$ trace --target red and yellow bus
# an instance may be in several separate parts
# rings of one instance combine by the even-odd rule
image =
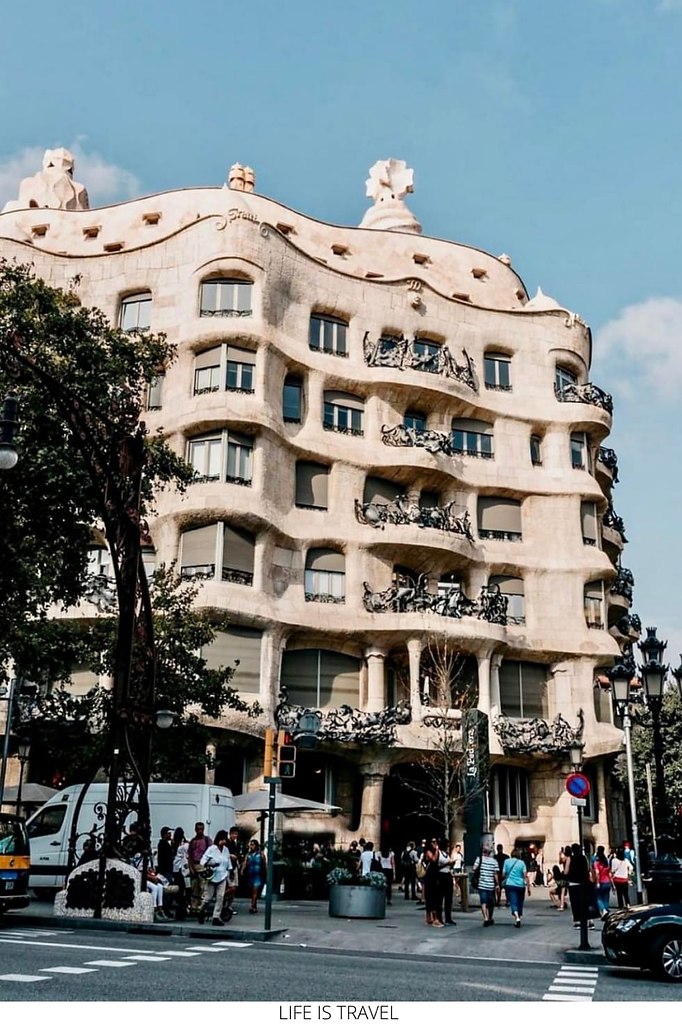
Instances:
[[[29,905],[28,884],[30,865],[30,853],[29,842],[23,819],[14,814],[0,813],[0,914],[11,909],[21,909]]]

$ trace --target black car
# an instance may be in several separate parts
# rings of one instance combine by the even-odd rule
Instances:
[[[660,979],[671,982],[682,982],[682,901],[668,904],[652,904],[610,912],[604,921],[602,941],[606,957],[611,964],[634,967],[650,970]]]

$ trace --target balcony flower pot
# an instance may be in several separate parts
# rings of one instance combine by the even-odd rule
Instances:
[[[385,897],[386,880],[383,873],[373,872],[365,876],[357,876],[343,868],[336,868],[326,877],[329,884],[329,916],[361,919],[366,918],[381,919],[385,917],[386,902]]]

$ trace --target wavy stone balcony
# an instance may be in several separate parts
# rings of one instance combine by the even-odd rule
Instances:
[[[400,495],[390,502],[371,502],[365,503],[355,500],[355,514],[358,521],[363,524],[369,525],[376,529],[384,529],[385,525],[416,525],[422,528],[431,528],[465,536],[471,543],[475,543],[468,511],[456,513],[457,504],[453,501],[444,506],[421,506],[406,495]]]
[[[581,708],[578,712],[578,725],[573,728],[561,714],[557,714],[551,723],[543,718],[512,718],[501,713],[492,720],[492,726],[505,752],[536,754],[540,753],[555,754],[567,751],[573,741],[582,739],[584,727],[584,714]]]
[[[476,393],[480,390],[474,363],[465,350],[462,350],[465,360],[464,364],[459,364],[447,346],[433,343],[418,339],[409,339],[404,336],[371,338],[367,331],[362,342],[365,361],[368,366],[397,368],[401,370],[410,369],[443,376],[466,386]]]
[[[590,382],[583,384],[566,383],[561,386],[555,384],[555,394],[558,402],[580,403],[593,405],[602,409],[609,414],[613,414],[613,401],[612,396],[596,385]]]
[[[472,600],[455,587],[445,592],[433,593],[428,590],[429,578],[427,574],[421,574],[416,582],[405,579],[403,585],[395,584],[383,591],[373,592],[367,581],[363,583],[363,603],[367,611],[372,613],[395,612],[426,612],[450,618],[475,617],[495,624],[508,625],[507,608],[509,599],[501,593],[498,585],[492,584],[483,586],[476,600]]]

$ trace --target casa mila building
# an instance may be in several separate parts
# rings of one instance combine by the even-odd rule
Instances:
[[[586,840],[595,846],[623,838],[622,798],[611,772],[623,735],[613,720],[604,671],[638,634],[638,618],[630,613],[633,577],[621,564],[625,529],[611,502],[618,461],[608,445],[612,400],[590,377],[593,339],[582,318],[539,291],[532,299],[508,257],[426,235],[405,202],[414,176],[401,160],[376,162],[365,185],[370,204],[359,228],[323,223],[257,194],[252,170],[234,164],[223,186],[182,189],[92,210],[68,152],[55,149],[0,217],[1,254],[28,263],[53,286],[76,287],[81,303],[98,307],[125,330],[164,332],[177,347],[177,358],[149,388],[145,421],[195,468],[195,482],[182,494],[159,494],[147,565],[170,564],[198,586],[198,605],[228,621],[204,654],[211,666],[238,663],[233,682],[243,698],[263,708],[257,719],[231,712],[212,725],[215,766],[206,779],[244,793],[262,786],[265,728],[295,729],[303,709],[320,711],[317,749],[299,753],[296,774],[284,791],[338,806],[336,815],[316,813],[285,820],[285,837],[389,840],[394,849],[435,831],[428,815],[443,764],[456,765],[461,791],[450,835],[466,842],[469,862],[485,832],[506,846],[544,845],[546,862],[577,837],[576,812],[565,789],[571,743],[581,743],[584,770],[593,785],[584,812]],[[109,572],[107,550],[92,548],[93,573]],[[85,619],[100,613],[95,596],[69,614]],[[72,686],[87,689],[97,678],[75,668]]]

